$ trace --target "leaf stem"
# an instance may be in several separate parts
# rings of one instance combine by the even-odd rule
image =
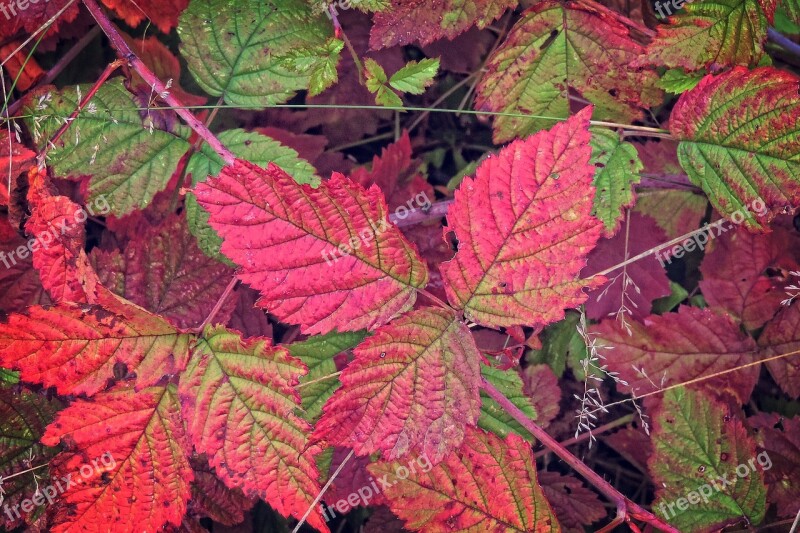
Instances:
[[[103,31],[121,58],[128,63],[163,100],[204,140],[208,143],[211,148],[229,165],[233,164],[235,160],[234,154],[220,142],[218,138],[173,95],[159,79],[130,48],[118,31],[95,0],[83,0],[84,4]]]
[[[293,530],[292,533],[297,533],[305,522],[315,507],[321,500],[323,496],[330,486],[353,456],[355,451],[351,449],[348,455],[344,459],[335,472],[331,476],[315,498],[303,516]]]
[[[234,276],[229,283],[225,290],[216,303],[214,307],[201,325],[192,330],[200,335],[208,324],[209,325],[219,312],[225,302],[238,283],[238,279]]]
[[[653,514],[627,498],[603,478],[570,452],[562,445],[531,420],[515,405],[490,383],[486,379],[482,378],[481,388],[537,439],[588,481],[617,506],[617,517],[614,521],[630,521],[630,517],[640,520],[669,533],[680,533],[677,529],[670,525],[665,523]]]
[[[335,33],[337,37],[341,37],[353,59],[358,75],[359,84],[363,86],[365,85],[364,75],[363,71],[364,69],[359,57],[343,29],[339,20],[337,12],[332,4],[327,7],[333,24]]]
[[[792,53],[795,55],[800,56],[800,45],[792,41],[774,28],[770,27],[767,31],[768,39],[779,45],[787,51]]]
[[[577,437],[573,437],[564,441],[560,442],[560,446],[567,447],[579,443],[590,438],[592,434],[597,435],[626,424],[633,421],[636,414],[632,413],[593,429],[591,433],[585,432]],[[535,453],[534,457],[539,458],[551,452],[547,448]]]

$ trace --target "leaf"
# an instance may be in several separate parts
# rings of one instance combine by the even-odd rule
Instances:
[[[468,429],[463,444],[457,453],[450,454],[444,462],[425,471],[422,467],[429,464],[424,456],[417,456],[412,463],[377,463],[367,467],[375,478],[388,477],[392,485],[384,491],[392,511],[405,521],[406,529],[429,532],[462,531],[548,532],[561,530],[537,481],[535,462],[529,444],[515,434],[511,434],[504,440],[476,429]],[[400,467],[410,472],[406,479],[401,479]],[[412,464],[416,468],[410,473]]]
[[[346,333],[332,332],[325,335],[316,336],[287,346],[290,354],[304,363],[308,369],[308,373],[300,378],[300,383],[299,387],[302,400],[303,413],[302,418],[312,424],[316,422],[322,414],[322,408],[334,391],[340,387],[339,379],[325,379],[332,378],[337,372],[337,366],[334,358],[346,350],[353,348],[361,342],[366,336],[364,332]]]
[[[224,328],[208,326],[199,340],[189,366],[181,379],[179,390],[189,435],[196,450],[207,455],[211,466],[228,487],[241,489],[247,496],[261,498],[282,515],[300,518],[311,505],[315,496],[319,493],[318,474],[313,457],[318,450],[309,446],[307,436],[311,426],[292,413],[301,401],[294,388],[306,370],[303,364],[290,356],[284,348],[272,347],[267,339],[243,340],[239,335]],[[318,511],[314,509],[308,523],[321,531],[329,531]]]
[[[679,68],[674,68],[666,71],[662,76],[658,82],[658,86],[667,92],[673,94],[678,95],[686,91],[694,88],[702,78],[703,74],[693,73],[688,73]]]
[[[648,463],[656,489],[656,500],[653,504],[653,510],[681,530],[712,530],[745,519],[754,526],[762,521],[765,511],[765,492],[762,469],[748,465],[748,461],[755,462],[755,444],[749,437],[742,423],[728,407],[698,392],[677,388],[665,392],[663,404],[653,416],[654,426],[652,437],[654,452]],[[737,474],[742,465],[748,471],[742,476]]]
[[[393,90],[386,86],[388,80],[385,71],[377,62],[370,58],[365,59],[365,81],[367,89],[371,92],[375,94],[375,101],[380,105],[391,107],[402,107],[403,103],[399,96]]]
[[[438,58],[428,59],[427,58],[419,61],[410,61],[406,65],[390,77],[389,84],[396,90],[413,94],[420,94],[424,93],[425,89],[432,84],[438,71],[440,62]]]
[[[38,468],[22,475],[23,471],[43,466],[58,450],[41,445],[39,441],[47,426],[52,420],[61,406],[59,402],[25,389],[13,388],[0,382],[0,463],[0,502],[4,507],[4,512],[0,516],[0,526],[9,531],[30,523],[41,510],[36,508],[27,512],[19,507],[20,503],[34,494],[39,484],[43,484],[47,476],[47,469]]]
[[[200,513],[225,526],[234,526],[243,522],[247,512],[254,506],[254,501],[244,496],[242,492],[237,489],[232,490],[225,486],[217,476],[207,462],[199,459],[192,459],[191,463],[194,476],[194,482],[192,486],[192,497],[190,503],[190,513],[192,508]]]
[[[157,315],[161,315],[180,328],[198,327],[210,313],[224,292],[234,274],[233,270],[203,254],[188,231],[186,222],[180,215],[172,215],[160,226],[146,226],[136,239],[129,242],[123,250],[114,249],[107,251],[96,248],[91,253],[92,262],[103,284],[117,294]],[[216,316],[216,320],[223,323],[227,321],[236,303],[235,298],[228,297]]]
[[[216,97],[222,97],[227,104],[238,106],[266,106],[284,102],[292,97],[295,91],[307,89],[311,84],[309,72],[313,72],[320,63],[323,70],[330,64],[332,51],[326,43],[331,35],[331,26],[323,17],[313,14],[310,3],[299,0],[271,0],[267,2],[256,0],[192,0],[188,8],[181,16],[177,31],[181,41],[180,49],[195,80],[208,93]],[[320,89],[318,77],[314,82],[316,92]]]
[[[639,173],[644,169],[635,146],[630,143],[622,141],[618,133],[602,128],[591,128],[592,157],[591,162],[596,168],[594,179],[594,184],[596,191],[592,214],[604,223],[604,237],[610,237],[619,229],[621,220],[624,218],[625,208],[633,206],[635,200],[633,186],[641,180]]]
[[[128,372],[136,372],[138,388],[154,385],[166,374],[173,374],[182,370],[187,361],[190,336],[174,329],[167,321],[113,295],[108,293],[101,296],[100,305],[64,303],[52,308],[32,307],[24,314],[14,314],[9,317],[8,322],[0,325],[0,365],[19,370],[24,381],[56,387],[60,394],[85,394],[90,396],[102,390],[115,375],[116,365],[124,365]]]
[[[784,286],[790,284],[783,275],[774,276],[770,272],[784,272],[800,270],[800,255],[792,253],[800,244],[800,240],[794,232],[781,227],[774,227],[772,232],[765,234],[753,234],[741,228],[730,230],[711,241],[700,268],[703,278],[699,284],[703,295],[710,305],[720,307],[742,322],[747,330],[754,330],[762,326],[777,313],[785,296]],[[720,230],[710,230],[712,234]]]
[[[47,305],[52,302],[41,284],[39,276],[33,267],[31,255],[23,259],[16,254],[20,247],[25,251],[27,243],[11,225],[6,217],[0,215],[0,261],[3,265],[0,269],[0,317],[5,317],[7,313],[20,312],[33,305]]]
[[[259,304],[284,322],[300,324],[304,333],[310,334],[375,328],[397,314],[411,308],[416,298],[416,288],[424,287],[427,281],[427,270],[413,247],[388,220],[386,203],[377,187],[365,190],[338,173],[315,189],[299,184],[274,164],[264,169],[238,159],[235,165],[224,169],[218,178],[210,178],[194,187],[199,204],[210,213],[210,224],[223,238],[222,252],[241,267],[238,277],[262,293]]]
[[[764,471],[764,478],[768,493],[767,501],[776,505],[778,516],[785,517],[795,517],[797,512],[797,503],[800,499],[800,488],[795,481],[800,475],[800,417],[785,418],[773,413],[760,413],[747,419],[748,424],[754,429],[759,448],[764,450],[759,453],[757,458]]]
[[[644,54],[632,65],[636,68],[651,65],[673,68],[682,68],[689,72],[705,69],[714,70],[736,65],[756,67],[764,56],[763,44],[766,38],[768,21],[758,0],[697,0],[692,2],[686,2],[681,10],[673,14],[668,20],[668,24],[660,24],[656,27],[657,33]],[[661,2],[662,7],[669,10],[669,4]]]
[[[459,309],[464,309],[467,318],[484,326],[545,325],[563,318],[564,308],[579,306],[586,298],[582,288],[596,286],[606,279],[580,280],[576,276],[585,263],[586,256],[595,245],[602,229],[600,222],[590,215],[593,194],[588,125],[591,108],[564,122],[522,141],[516,141],[503,149],[497,157],[488,159],[478,168],[475,179],[465,178],[448,213],[448,228],[454,231],[459,244],[454,260],[442,263],[441,268],[449,301]]]
[[[606,517],[607,513],[602,503],[594,492],[586,488],[580,480],[571,475],[564,475],[557,472],[547,471],[539,471],[538,477],[543,493],[553,510],[563,530],[585,531],[585,526],[590,526],[595,522]]]
[[[142,21],[146,20],[153,23],[158,29],[167,34],[177,25],[179,15],[190,4],[189,0],[171,0],[167,2],[156,0],[136,0],[136,4],[120,0],[102,0],[105,5],[111,9],[131,27],[136,28]]]
[[[344,42],[338,39],[330,38],[324,44],[302,49],[290,50],[282,59],[282,63],[290,68],[309,76],[309,84],[308,95],[312,97],[318,95],[339,81],[337,67]]]
[[[41,439],[43,443],[52,446],[61,443],[69,449],[56,457],[51,465],[52,475],[58,479],[71,475],[76,483],[60,496],[64,504],[58,508],[51,531],[58,533],[73,530],[95,530],[102,524],[116,532],[158,531],[165,524],[179,525],[186,511],[193,475],[187,456],[189,445],[184,432],[175,386],[153,387],[136,392],[127,384],[93,397],[92,401],[78,400],[59,414]],[[84,467],[94,460],[90,475],[84,475]]]
[[[678,148],[679,161],[693,183],[703,188],[716,210],[724,216],[738,223],[732,216],[738,211],[747,229],[759,229],[772,218],[772,213],[763,213],[759,199],[772,211],[777,211],[787,204],[793,205],[800,201],[800,148],[800,83],[797,77],[769,66],[750,71],[740,67],[715,77],[706,76],[696,88],[682,95],[672,112],[670,120],[671,131],[681,142]],[[758,219],[744,208],[753,210],[762,217]]]
[[[621,320],[631,318],[643,320],[650,314],[653,300],[670,294],[669,280],[664,269],[664,261],[671,261],[660,253],[656,253],[625,266],[609,275],[610,280],[590,293],[585,305],[586,317],[596,320],[615,315]],[[663,232],[651,218],[637,213],[630,213],[629,222],[623,223],[621,230],[612,238],[600,241],[596,248],[589,254],[586,268],[583,271],[584,276],[607,269],[663,243],[668,240]]]
[[[630,37],[628,29],[615,19],[586,5],[570,0],[563,4],[554,0],[548,0],[536,4],[516,23],[503,43],[489,58],[486,64],[487,74],[482,78],[477,90],[476,109],[509,114],[513,116],[497,116],[494,125],[494,142],[500,143],[550,127],[557,121],[570,115],[568,91],[573,90],[594,104],[595,118],[627,123],[643,118],[642,108],[661,102],[660,91],[654,87],[656,77],[654,72],[630,69],[629,64],[645,50]]]
[[[558,378],[554,372],[548,365],[542,364],[528,365],[523,371],[522,377],[524,384],[523,390],[537,413],[536,423],[545,428],[551,424],[560,412],[561,391]]]
[[[537,411],[523,391],[523,383],[517,371],[513,369],[503,370],[490,365],[481,365],[481,375],[524,413],[529,419],[539,423]],[[481,399],[482,403],[480,417],[477,425],[485,431],[490,431],[503,439],[511,432],[518,434],[527,440],[534,440],[529,432],[525,429],[493,399],[488,396],[485,392],[481,390]]]
[[[343,385],[325,406],[323,417],[316,426],[314,440],[352,448],[358,456],[380,451],[386,460],[398,459],[413,451],[420,451],[437,464],[461,444],[466,427],[476,425],[480,411],[480,355],[468,328],[450,311],[438,308],[422,308],[410,312],[380,328],[354,350],[355,358],[339,376]]]
[[[795,304],[781,310],[773,320],[769,321],[758,339],[758,343],[764,358],[792,352],[800,349],[800,306]],[[775,381],[786,394],[795,399],[800,398],[800,357],[796,356],[779,359],[764,363]]]
[[[610,369],[619,373],[620,378],[628,382],[621,389],[634,392],[639,396],[658,389],[750,363],[755,360],[756,345],[752,338],[740,331],[738,324],[726,315],[718,314],[710,309],[681,306],[678,312],[650,316],[642,322],[629,322],[630,334],[613,318],[606,319],[591,328],[591,334],[598,336],[598,346]],[[707,391],[721,392],[730,391],[742,403],[746,403],[758,378],[759,368],[755,366],[737,371],[735,381],[726,375],[704,381],[696,385]],[[601,347],[614,347],[607,351]]]
[[[103,84],[92,99],[90,105],[72,122],[68,131],[55,146],[48,149],[48,161],[59,177],[76,179],[89,174],[87,204],[109,203],[115,215],[121,216],[146,207],[156,194],[166,187],[181,158],[188,149],[188,129],[160,117],[159,112],[140,115],[136,109],[140,106],[125,89],[121,80],[116,79]],[[43,150],[51,137],[78,105],[79,94],[85,95],[90,89],[90,85],[83,85],[77,90],[70,88],[58,92],[50,86],[34,91],[23,112],[32,116],[25,120],[33,132],[38,148]]]
[[[16,141],[14,137],[10,138],[7,129],[0,129],[0,175],[6,178],[0,180],[0,205],[8,205],[9,201],[8,194],[8,188],[9,180],[26,171],[34,164],[35,153]]]
[[[634,211],[646,215],[655,220],[659,227],[663,229],[668,239],[672,239],[699,228],[701,220],[705,217],[708,205],[708,200],[704,195],[682,190],[646,190],[639,193]]]
[[[449,0],[433,3],[422,0],[391,0],[391,8],[375,14],[370,37],[370,45],[372,49],[377,49],[417,42],[424,45],[441,38],[452,39],[475,24],[482,29],[501,16],[507,9],[516,7],[517,2],[510,0]]]
[[[13,16],[4,16],[3,22],[0,26],[0,39],[5,39],[16,35],[21,32],[32,34],[37,31],[64,8],[64,11],[55,19],[49,30],[53,35],[62,24],[67,24],[75,20],[79,13],[79,4],[66,0],[50,0],[41,2],[30,2],[26,9],[18,9]],[[13,4],[4,4],[9,15],[13,12],[12,8]]]
[[[247,132],[241,128],[222,132],[217,136],[221,143],[239,157],[262,167],[266,167],[272,162],[288,173],[299,183],[306,183],[316,187],[320,181],[312,165],[299,157],[296,151],[267,136],[254,132]],[[208,214],[200,208],[194,195],[187,195],[186,202],[187,218],[191,233],[196,237],[201,250],[209,256],[226,263],[231,264],[220,252],[222,240],[219,236],[208,224]],[[207,144],[203,144],[202,149],[191,156],[185,172],[191,175],[193,185],[205,181],[208,176],[217,176],[224,166],[224,162]]]

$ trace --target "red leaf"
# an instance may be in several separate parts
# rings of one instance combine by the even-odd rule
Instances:
[[[228,487],[241,489],[247,496],[262,498],[280,514],[301,518],[319,492],[317,467],[312,457],[319,451],[308,443],[309,425],[293,413],[301,403],[295,388],[306,371],[304,364],[288,355],[287,349],[270,346],[268,339],[242,340],[240,336],[221,327],[209,327],[198,342],[190,366],[181,378],[180,391],[188,432],[197,451],[207,455],[211,466]],[[329,531],[317,509],[309,516],[309,524],[322,531]]]
[[[177,26],[179,16],[189,4],[189,0],[171,0],[167,1],[153,0],[138,0],[134,1],[126,0],[102,0],[105,5],[111,9],[130,26],[134,28],[145,20],[151,22],[164,33],[169,33],[171,29]]]
[[[586,305],[586,313],[589,318],[598,320],[617,313],[640,320],[648,316],[651,310],[653,300],[670,294],[669,281],[663,267],[659,263],[658,256],[650,255],[612,273],[608,282],[590,293]],[[663,232],[651,218],[637,213],[631,213],[629,222],[623,222],[621,230],[612,238],[601,240],[598,245],[589,255],[587,265],[583,272],[585,276],[618,264],[668,240]]]
[[[525,393],[529,398],[537,414],[536,423],[543,427],[547,427],[557,416],[560,411],[561,390],[558,383],[558,378],[548,364],[538,364],[526,367],[522,374]]]
[[[38,274],[32,265],[32,258],[20,259],[17,254],[18,247],[26,247],[26,242],[12,227],[5,216],[0,216],[0,278],[0,312],[5,313],[20,312],[32,305],[48,305],[52,302],[41,284]]]
[[[492,434],[469,428],[460,449],[447,457],[444,462],[432,468],[423,455],[406,462],[372,464],[368,469],[377,479],[386,476],[392,485],[384,491],[392,511],[406,522],[406,527],[412,530],[430,532],[473,531],[548,532],[561,530],[537,482],[536,465],[528,442],[512,433],[504,441]],[[403,479],[404,472],[409,472],[408,478]]]
[[[236,291],[238,297],[236,306],[227,325],[231,329],[238,331],[244,338],[253,337],[263,337],[273,339],[273,327],[263,309],[256,307],[257,296],[257,292],[246,286],[239,286]]]
[[[789,307],[782,309],[778,315],[766,325],[758,340],[764,358],[792,352],[800,349],[800,305],[795,304]],[[769,372],[784,392],[794,399],[800,398],[800,355],[795,355],[765,363]]]
[[[776,504],[779,516],[786,517],[794,517],[798,511],[797,504],[800,499],[800,485],[796,482],[800,477],[800,417],[785,418],[773,413],[760,413],[747,419],[750,426],[755,429],[757,442],[760,448],[766,451],[757,456],[759,463],[764,469],[764,478],[768,491],[767,502]]]
[[[571,475],[564,475],[557,472],[539,471],[538,478],[544,495],[552,507],[555,514],[559,521],[563,531],[584,533],[586,527],[608,515],[606,510],[596,493],[586,488],[580,480]]]
[[[230,489],[223,484],[206,461],[194,457],[191,461],[194,474],[194,482],[192,486],[192,497],[189,505],[192,509],[222,525],[231,526],[239,524],[245,520],[245,513],[253,507],[254,501],[246,497],[237,489]]]
[[[738,324],[726,315],[716,313],[710,309],[681,306],[678,312],[650,316],[642,322],[630,322],[630,333],[612,317],[591,328],[591,332],[599,337],[602,346],[613,347],[613,349],[601,349],[610,370],[618,372],[620,377],[629,383],[623,389],[641,395],[671,385],[749,363],[755,360],[756,345],[752,338],[740,331]],[[704,381],[694,386],[718,394],[726,390],[732,392],[741,403],[746,403],[757,381],[759,372],[758,365],[737,371],[733,380],[728,374]]]
[[[727,232],[712,242],[710,252],[706,253],[700,270],[703,276],[700,286],[704,297],[710,305],[721,307],[743,323],[748,330],[755,330],[771,319],[780,308],[780,302],[786,297],[783,287],[789,283],[784,276],[771,276],[769,272],[794,271],[800,270],[800,264],[794,251],[800,247],[800,239],[795,232],[776,226],[770,234],[754,234],[742,228]]]
[[[186,454],[189,447],[185,434],[174,386],[148,388],[136,393],[131,386],[126,385],[98,395],[92,401],[78,400],[60,414],[48,428],[41,442],[50,445],[63,444],[70,450],[61,454],[51,463],[52,474],[58,479],[71,475],[77,483],[66,490],[61,497],[64,503],[56,512],[53,533],[80,530],[126,532],[157,531],[166,524],[179,525],[186,511],[193,474]],[[84,475],[86,464],[92,466],[90,475]]]
[[[62,10],[66,7],[65,11],[55,19],[52,26],[44,34],[54,35],[59,25],[71,22],[76,18],[79,12],[79,3],[68,0],[46,0],[48,1],[29,2],[26,9],[19,9],[19,2],[3,2],[3,21],[0,25],[0,40],[15,36],[19,31],[28,34],[32,34],[38,30]]]
[[[96,248],[90,256],[101,282],[117,294],[154,313],[165,317],[178,327],[187,328],[199,326],[210,313],[230,282],[234,274],[232,269],[205,255],[198,247],[194,238],[189,232],[184,217],[173,215],[156,227],[143,224],[137,238],[127,243],[124,251],[118,250],[104,251]],[[217,322],[227,322],[236,304],[236,299],[229,297],[216,317]]]
[[[165,375],[181,371],[187,362],[190,336],[177,331],[164,320],[103,290],[101,294],[100,305],[65,303],[53,308],[32,307],[24,314],[12,314],[6,324],[0,324],[0,365],[20,370],[22,380],[56,387],[60,394],[83,394],[92,395],[103,389],[114,376],[116,365],[126,365],[127,371],[136,373],[138,388],[153,385]]]
[[[0,205],[8,205],[9,201],[8,193],[9,181],[21,173],[26,172],[34,163],[35,153],[17,142],[13,137],[9,137],[8,130],[4,128],[0,130],[0,176],[4,176],[6,179],[0,180]]]
[[[234,166],[225,167],[217,178],[210,178],[196,186],[197,201],[210,213],[210,223],[223,239],[222,252],[241,267],[238,277],[262,293],[260,304],[284,322],[301,324],[304,333],[325,333],[335,329],[346,331],[375,328],[412,306],[416,297],[416,288],[424,287],[427,281],[427,270],[414,248],[388,220],[386,202],[376,186],[366,190],[337,173],[316,189],[299,184],[274,164],[264,169],[238,159]]]
[[[317,425],[314,438],[328,443],[353,448],[358,455],[367,455],[380,450],[386,460],[398,459],[413,450],[422,451],[436,464],[461,444],[466,426],[475,426],[480,412],[480,355],[467,327],[451,311],[435,308],[423,308],[411,312],[379,329],[354,350],[355,358],[340,376],[343,386],[335,392],[324,408],[324,415]]]
[[[45,73],[39,65],[35,58],[28,55],[21,40],[14,40],[0,47],[0,58],[3,58],[4,69],[11,80],[15,80],[15,88],[20,91],[26,91],[32,87]],[[0,166],[3,172],[9,166]],[[0,162],[2,162],[2,157],[0,157]],[[5,130],[6,136],[8,130]]]
[[[453,260],[442,264],[441,269],[449,301],[477,323],[492,327],[519,325],[542,326],[564,318],[564,308],[579,306],[586,298],[582,288],[598,286],[606,280],[600,276],[589,281],[578,279],[578,274],[586,262],[586,256],[596,244],[603,225],[590,215],[594,191],[592,184],[594,167],[588,164],[591,153],[588,125],[591,108],[587,108],[566,121],[527,139],[513,142],[496,156],[488,159],[478,168],[475,179],[465,178],[448,213],[448,230],[454,230],[459,248]]]
[[[641,471],[646,471],[648,458],[652,453],[652,443],[649,435],[642,429],[631,426],[627,426],[622,429],[602,438],[603,443],[610,447]]]
[[[423,0],[392,0],[392,6],[386,10],[375,14],[370,39],[370,46],[375,49],[418,42],[424,45],[444,37],[451,39],[475,25],[482,29],[504,13],[506,9],[516,7],[517,2],[512,0],[444,0],[436,2],[427,2]]]

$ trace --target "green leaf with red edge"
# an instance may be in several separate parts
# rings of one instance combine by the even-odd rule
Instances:
[[[618,373],[627,384],[620,385],[622,390],[640,395],[668,386],[747,364],[756,360],[756,345],[752,338],[741,331],[738,324],[727,315],[709,309],[681,306],[677,312],[650,316],[641,322],[629,320],[627,327],[614,318],[608,318],[590,328],[591,335],[597,337],[597,347],[605,357],[609,369]],[[726,375],[703,381],[696,386],[713,393],[730,392],[742,403],[746,403],[752,392],[758,378],[759,370],[758,365],[737,371],[735,381]]]
[[[175,385],[146,388],[138,392],[129,384],[124,384],[110,391],[96,395],[91,401],[78,400],[61,412],[42,437],[42,443],[49,445],[62,444],[66,449],[51,462],[51,473],[60,479],[71,474],[77,482],[61,495],[64,505],[59,506],[55,514],[53,532],[58,533],[77,530],[90,531],[106,528],[119,532],[157,531],[167,524],[179,525],[186,511],[193,476],[188,457],[190,446],[185,434]],[[81,467],[93,460],[97,462],[90,476],[84,476]]]
[[[476,109],[507,113],[517,116],[497,116],[494,125],[494,140],[497,144],[553,126],[554,121],[570,116],[569,90],[574,90],[595,105],[595,118],[627,123],[643,118],[642,108],[660,103],[662,93],[655,85],[657,78],[654,72],[631,69],[628,64],[644,51],[643,47],[632,39],[627,28],[614,18],[591,7],[572,0],[562,3],[555,0],[546,0],[535,5],[524,13],[501,46],[488,58],[486,65],[487,72],[478,85],[476,103]]]
[[[24,524],[29,524],[39,513],[40,509],[30,510],[20,509],[19,505],[23,500],[32,496],[40,484],[44,486],[47,475],[47,468],[42,468],[23,474],[27,470],[45,465],[58,450],[40,444],[39,440],[48,424],[52,421],[61,406],[60,402],[24,388],[12,387],[0,382],[0,464],[0,503],[8,510],[0,515],[0,526],[10,531]],[[12,475],[17,477],[7,479]]]
[[[247,496],[262,498],[282,515],[300,518],[311,505],[315,496],[319,493],[318,474],[314,459],[319,450],[308,442],[309,425],[293,413],[301,401],[294,388],[307,370],[303,364],[289,355],[287,349],[271,346],[268,339],[242,339],[239,335],[224,328],[208,326],[198,342],[190,364],[180,381],[180,394],[189,435],[196,450],[208,456],[209,463],[227,486],[241,489]],[[317,509],[309,517],[309,524],[322,531],[329,531]]]
[[[414,246],[408,242],[398,229],[389,223],[386,202],[377,186],[366,190],[338,173],[315,189],[298,183],[273,163],[265,170],[243,160],[237,160],[234,166],[225,167],[220,175],[197,185],[195,191],[199,204],[210,213],[210,224],[223,238],[222,252],[240,266],[238,277],[261,292],[260,305],[285,322],[300,324],[303,332],[310,334],[375,328],[412,306],[416,298],[416,290],[427,283],[428,273]]]
[[[789,307],[782,309],[774,319],[768,322],[758,339],[758,343],[763,358],[775,356],[800,350],[800,305],[794,304]],[[764,363],[775,381],[786,394],[795,399],[800,398],[800,354]]]
[[[444,462],[425,471],[423,467],[430,464],[425,456],[417,455],[410,461],[390,463],[384,462],[371,465],[367,468],[376,479],[386,476],[392,485],[384,490],[392,511],[405,521],[406,528],[417,531],[435,532],[456,531],[554,532],[561,531],[555,517],[537,482],[536,466],[529,443],[513,433],[503,440],[492,434],[469,428],[458,452],[449,455]],[[399,475],[401,467],[410,473],[405,480]]]
[[[203,254],[188,230],[186,220],[180,215],[171,215],[160,226],[148,226],[122,250],[117,249],[107,250],[96,248],[92,251],[90,258],[101,282],[115,293],[148,310],[154,314],[163,316],[178,327],[187,328],[199,326],[210,313],[234,276],[232,269]],[[236,297],[228,297],[215,317],[216,322],[226,323],[236,304]]]
[[[499,155],[488,159],[478,168],[475,179],[465,178],[455,195],[455,201],[447,214],[448,230],[454,231],[459,248],[453,260],[440,264],[449,302],[465,312],[466,317],[482,325],[493,327],[520,325],[545,325],[563,318],[565,308],[578,306],[587,298],[582,289],[595,287],[606,280],[601,276],[588,280],[578,280],[578,274],[585,264],[587,255],[595,245],[602,230],[601,222],[590,215],[594,193],[592,179],[594,167],[589,164],[591,149],[588,125],[591,109],[587,108],[568,120],[523,141],[516,141],[501,151]]]
[[[715,76],[707,76],[694,89],[683,94],[673,109],[670,120],[670,129],[680,141],[678,149],[679,160],[692,182],[703,188],[718,212],[730,219],[738,210],[748,229],[759,229],[772,218],[772,212],[758,218],[749,210],[760,211],[759,198],[774,213],[788,205],[796,205],[800,200],[800,87],[800,79],[790,73],[765,66],[752,71],[740,68]]]
[[[591,162],[596,168],[594,179],[595,192],[593,215],[604,222],[604,237],[609,237],[616,233],[624,218],[625,208],[633,206],[635,199],[633,187],[641,178],[639,174],[643,168],[636,147],[630,143],[623,141],[618,133],[604,128],[591,128],[592,157]]]
[[[180,372],[186,364],[189,354],[190,335],[178,331],[165,320],[100,288],[99,305],[66,303],[50,308],[32,307],[24,314],[12,314],[6,323],[0,325],[0,365],[19,370],[24,381],[53,386],[62,394],[83,394],[92,395],[103,389],[115,374],[115,365],[125,365],[128,371],[137,373],[137,387],[153,386],[165,375]]]
[[[656,490],[656,500],[652,506],[655,513],[665,518],[682,531],[713,530],[746,519],[750,525],[758,525],[764,517],[766,492],[763,480],[763,473],[756,462],[756,447],[733,407],[720,403],[704,394],[681,387],[665,392],[663,402],[653,414],[652,441],[655,449],[648,462]],[[746,469],[746,475],[737,475]],[[752,468],[747,461],[755,463]]]
[[[800,486],[796,481],[800,476],[800,418],[796,415],[790,418],[782,417],[774,413],[760,413],[747,419],[748,425],[753,428],[759,449],[758,460],[764,471],[764,479],[767,485],[768,496],[767,501],[776,505],[778,516],[785,517],[795,517],[797,512],[797,503],[800,499]]]
[[[171,0],[166,2],[159,0],[138,0],[134,3],[126,0],[102,0],[105,5],[112,10],[132,28],[137,27],[142,21],[146,20],[154,25],[163,32],[168,34],[172,28],[176,27],[178,23],[178,17],[189,4],[190,0]]]
[[[40,150],[47,148],[48,162],[58,177],[76,179],[89,175],[86,205],[107,202],[115,215],[121,216],[146,207],[158,192],[164,190],[177,167],[179,161],[189,148],[189,129],[177,123],[173,117],[161,111],[138,112],[138,108],[146,105],[151,91],[146,91],[139,102],[125,88],[120,78],[103,83],[87,107],[70,124],[70,128],[54,146],[49,146],[49,140],[77,107],[80,98],[90,91],[91,85],[67,88],[60,91],[51,86],[38,89],[30,95],[22,113],[29,116],[25,119]]]
[[[771,276],[769,272],[787,272],[800,270],[800,256],[797,252],[800,247],[800,238],[795,232],[776,225],[769,234],[753,234],[742,228],[733,228],[711,241],[700,268],[703,279],[699,283],[704,298],[711,305],[724,309],[741,322],[747,330],[751,331],[761,327],[781,309],[781,302],[786,296],[784,289],[788,282],[783,275]],[[719,229],[710,231],[716,233]]]
[[[452,311],[438,308],[423,308],[413,311],[380,328],[354,350],[355,358],[339,376],[343,385],[325,406],[323,416],[316,426],[314,440],[352,448],[360,456],[380,451],[386,460],[396,459],[418,450],[437,464],[460,445],[464,437],[465,427],[476,425],[480,412],[480,355],[469,330]]]
[[[754,67],[760,64],[764,55],[763,45],[767,35],[768,19],[758,0],[697,0],[684,4],[681,10],[668,19],[668,23],[656,25],[657,34],[649,44],[645,53],[634,63],[634,67],[651,66],[664,66],[670,68],[682,68],[689,72],[703,69],[718,70],[724,67],[739,65]],[[667,2],[660,2],[664,6]]]
[[[423,45],[441,38],[452,39],[475,25],[482,29],[501,16],[507,9],[516,7],[517,0],[444,0],[436,2],[421,0],[391,0],[391,7],[374,15],[374,21],[370,35],[370,47],[375,50],[392,46],[418,42]]]

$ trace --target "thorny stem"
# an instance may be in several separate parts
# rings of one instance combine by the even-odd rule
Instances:
[[[235,276],[229,283],[225,290],[216,303],[214,307],[201,325],[194,329],[193,331],[201,335],[207,325],[209,325],[219,312],[225,302],[238,283],[238,280]]]
[[[78,104],[76,108],[69,117],[56,132],[49,141],[48,146],[53,146],[67,130],[75,119],[95,95],[100,88],[116,69],[123,65],[124,61],[120,60],[116,60],[107,66],[101,74],[99,78],[92,86],[84,98]],[[49,147],[45,147],[45,153]]]
[[[557,441],[531,420],[515,405],[483,377],[481,386],[484,391],[512,416],[537,439],[588,481],[604,495],[616,504],[618,509],[617,520],[621,517],[626,521],[630,520],[629,516],[636,519],[641,520],[663,531],[671,533],[681,533],[671,525],[665,523],[653,514],[627,498],[587,465],[567,450]]]
[[[163,100],[204,140],[208,143],[211,148],[229,165],[233,164],[235,160],[234,154],[220,142],[218,138],[173,95],[169,91],[165,85],[143,62],[130,48],[118,31],[95,0],[83,0],[84,4],[103,31],[121,58],[128,63]]]
[[[337,12],[333,5],[329,5],[328,8],[329,13],[334,26],[336,37],[341,37],[353,59],[358,75],[359,84],[363,86],[365,85],[363,70],[363,65],[349,39],[343,29],[338,18]]]

